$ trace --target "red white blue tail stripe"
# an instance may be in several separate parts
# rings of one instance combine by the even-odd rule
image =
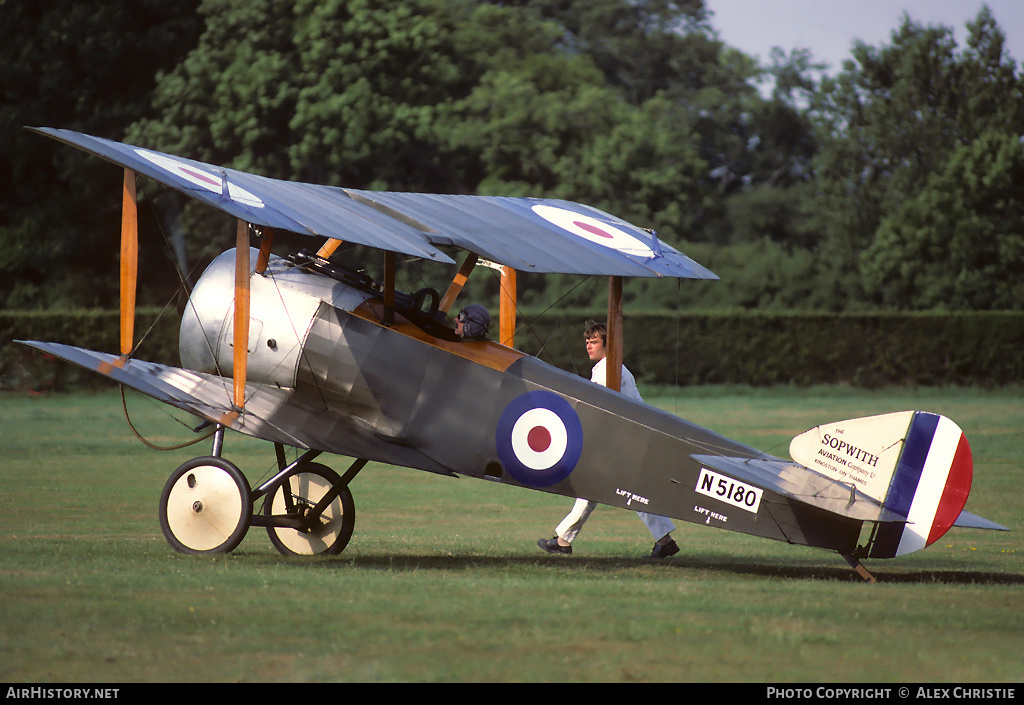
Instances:
[[[947,417],[918,411],[912,421],[884,503],[885,508],[907,517],[907,524],[887,524],[880,527],[870,550],[871,557],[885,558],[908,554],[933,543],[953,525],[965,505],[971,486],[973,471],[972,457],[969,445],[960,428]]]

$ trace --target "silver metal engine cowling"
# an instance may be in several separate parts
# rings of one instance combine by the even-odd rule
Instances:
[[[274,384],[288,389],[295,386],[298,365],[309,328],[320,307],[325,304],[350,312],[371,295],[325,276],[300,269],[287,260],[272,255],[267,272],[250,274],[250,319],[248,348],[247,381],[258,384]],[[235,282],[235,250],[231,249],[218,256],[201,276],[191,295],[182,319],[179,335],[179,351],[182,367],[195,371],[231,377],[233,366],[234,292]],[[250,263],[257,262],[258,250],[250,249]]]

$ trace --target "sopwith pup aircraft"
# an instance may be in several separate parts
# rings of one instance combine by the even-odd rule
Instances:
[[[277,180],[63,129],[30,129],[114,163],[125,171],[122,192],[120,352],[101,352],[53,342],[20,341],[197,417],[213,431],[211,453],[188,461],[171,473],[158,500],[161,529],[173,549],[190,554],[223,553],[235,549],[252,526],[265,527],[274,546],[285,555],[339,554],[352,537],[356,513],[349,484],[369,461],[526,488],[836,552],[866,580],[874,580],[861,561],[902,556],[926,547],[954,527],[1006,530],[965,510],[974,472],[970,447],[959,426],[944,416],[924,411],[906,411],[821,425],[793,438],[789,458],[775,457],[616,392],[622,353],[621,283],[624,277],[718,279],[715,275],[645,229],[586,205],[560,200],[367,191]],[[180,368],[135,358],[134,328],[138,241],[136,179],[142,176],[162,183],[236,220],[235,246],[216,257],[191,290],[179,331]],[[609,277],[608,389],[515,349],[515,276],[518,271]],[[451,319],[458,295],[479,262],[502,268],[499,340],[470,340],[454,335]],[[270,442],[276,451],[276,472],[255,488],[226,455],[224,437],[229,430]],[[457,271],[447,290],[398,291],[394,280],[397,255]],[[376,279],[336,261],[341,241],[384,251],[383,270]],[[274,235],[281,232],[310,236],[320,249],[279,256],[272,252]],[[341,474],[316,461],[326,453],[351,459]],[[298,449],[289,463],[285,450]]]

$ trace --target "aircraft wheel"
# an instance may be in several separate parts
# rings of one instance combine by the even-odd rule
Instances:
[[[268,526],[267,530],[272,543],[283,555],[336,555],[346,547],[352,535],[355,522],[354,498],[346,485],[340,493],[325,510],[311,531],[306,532],[290,528]],[[341,480],[340,476],[330,468],[317,463],[309,463],[289,476],[272,492],[265,497],[263,515],[284,515],[290,512],[307,513]]]
[[[250,525],[252,512],[251,490],[247,478],[236,466],[218,457],[199,457],[182,464],[168,479],[161,495],[159,509],[160,524],[165,537],[172,547],[183,553],[192,554],[228,553],[239,545]]]

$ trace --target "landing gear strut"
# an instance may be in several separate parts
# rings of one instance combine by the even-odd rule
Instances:
[[[272,544],[284,555],[336,555],[346,547],[352,535],[355,522],[355,507],[349,484],[368,461],[356,459],[343,477],[325,465],[312,462],[321,451],[309,451],[291,464],[285,463],[283,446],[276,444],[279,472],[253,491],[245,476],[236,466],[221,457],[224,429],[219,426],[214,436],[212,455],[192,459],[181,465],[168,479],[160,498],[159,515],[162,533],[174,549],[186,554],[207,554],[228,553],[238,546],[251,526],[265,526]],[[254,511],[254,504],[264,498],[261,514]]]

